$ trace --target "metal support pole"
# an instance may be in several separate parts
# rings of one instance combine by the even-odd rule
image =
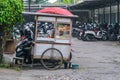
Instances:
[[[103,21],[105,24],[105,6],[103,9]]]
[[[30,13],[30,8],[31,0],[28,0],[29,10]]]
[[[91,12],[90,16],[91,14],[91,19],[93,16],[92,15],[93,13],[92,12],[92,8],[90,12]]]
[[[95,22],[95,9],[93,9],[92,12],[93,12],[92,17],[93,15],[93,22]]]
[[[111,23],[111,2],[110,5],[110,16],[109,14],[110,20],[110,25]]]
[[[99,12],[100,14],[99,7],[98,10],[98,23],[100,23],[100,17]]]
[[[117,23],[119,23],[119,1],[117,1]]]

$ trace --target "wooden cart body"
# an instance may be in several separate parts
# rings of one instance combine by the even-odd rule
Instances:
[[[36,59],[40,59],[41,57],[41,56],[46,49],[51,48],[55,48],[59,50],[62,54],[63,55],[63,59],[66,61],[69,60],[70,56],[71,48],[71,36],[72,22],[72,18],[76,16],[68,16],[60,15],[52,14],[40,13],[24,12],[22,13],[24,14],[31,15],[35,15],[35,36],[34,34],[35,41],[34,39],[35,43],[33,51],[33,58]],[[54,31],[54,36],[50,37],[47,36],[47,37],[43,34],[40,33],[38,29],[39,29],[39,26],[43,26],[41,25],[46,23],[50,24],[54,27],[55,33]]]

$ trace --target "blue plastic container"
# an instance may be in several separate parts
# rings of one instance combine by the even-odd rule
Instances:
[[[79,65],[77,64],[72,64],[72,69],[79,69]]]

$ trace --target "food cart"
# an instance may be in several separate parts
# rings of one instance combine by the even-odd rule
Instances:
[[[34,59],[40,59],[41,62],[43,66],[47,69],[56,69],[58,68],[63,64],[67,67],[70,62],[71,58],[72,58],[71,47],[71,34],[72,22],[72,18],[77,17],[75,16],[68,16],[53,14],[41,13],[27,12],[23,12],[24,15],[34,15],[35,17],[35,25],[34,38],[34,42],[35,44],[32,50],[32,60],[34,63]]]

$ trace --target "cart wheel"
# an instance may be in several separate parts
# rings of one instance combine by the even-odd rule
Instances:
[[[44,67],[45,68],[50,70],[54,70],[57,69],[62,65],[63,61],[63,56],[61,52],[57,49],[53,48],[48,48],[50,49],[45,50],[41,56],[41,62]]]

